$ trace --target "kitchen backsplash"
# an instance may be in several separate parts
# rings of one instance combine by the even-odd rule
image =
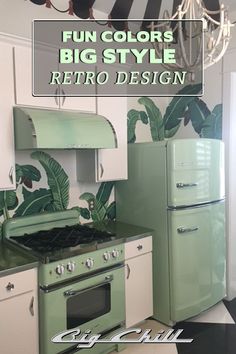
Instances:
[[[105,219],[115,219],[115,205],[113,193],[114,182],[107,182],[91,186],[87,185],[80,189],[78,184],[76,189],[73,188],[74,178],[73,172],[70,168],[71,178],[71,182],[68,174],[59,162],[48,153],[41,151],[35,151],[30,154],[30,159],[31,163],[16,163],[16,182],[17,186],[16,191],[0,191],[0,223],[11,217],[25,216],[46,211],[57,211],[75,208],[79,210],[80,214],[80,222],[85,222],[89,220],[96,221],[101,221]],[[73,154],[69,150],[64,158],[73,161]],[[29,158],[21,153],[17,155],[17,161]]]

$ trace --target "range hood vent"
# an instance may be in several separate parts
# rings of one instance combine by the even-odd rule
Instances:
[[[117,143],[116,134],[112,125],[105,117],[91,113],[78,112],[74,111],[51,110],[25,107],[14,107],[14,119],[15,141],[15,146],[16,150],[36,149],[87,149],[110,148],[117,148]]]

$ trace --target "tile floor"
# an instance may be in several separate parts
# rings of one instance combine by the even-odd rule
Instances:
[[[184,329],[183,338],[193,338],[193,342],[189,344],[128,344],[126,349],[121,352],[123,354],[236,354],[236,299],[230,302],[223,301],[206,311],[200,315],[183,322],[177,324],[174,328],[177,329]],[[153,320],[148,320],[137,327],[144,329],[152,329],[154,334],[161,330],[165,330],[169,328]],[[111,353],[115,354],[116,352]]]

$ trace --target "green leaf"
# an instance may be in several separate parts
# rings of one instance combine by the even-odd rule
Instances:
[[[45,170],[47,175],[48,180],[48,184],[51,190],[53,198],[53,206],[54,210],[63,210],[67,209],[69,201],[69,180],[68,176],[60,164],[54,159],[49,155],[41,151],[36,151],[31,154],[32,158],[39,161]]]
[[[116,203],[114,200],[108,207],[106,213],[109,220],[114,220],[116,217]]]
[[[99,201],[95,199],[95,202],[94,207],[91,211],[91,217],[94,222],[96,222],[104,220],[106,216],[106,207]]]
[[[96,195],[96,199],[102,203],[104,205],[109,200],[112,190],[114,186],[114,182],[105,182],[101,184],[98,191]]]
[[[127,115],[128,117],[127,123],[128,127],[128,143],[134,143],[136,141],[136,137],[135,132],[137,121],[140,120],[140,116],[139,111],[133,109],[129,111]]]
[[[150,98],[146,97],[142,97],[138,100],[139,104],[140,104],[144,105],[149,119],[150,126],[152,138],[153,141],[157,141],[165,139],[164,138],[164,132],[162,115],[160,111],[153,101]]]
[[[3,210],[4,208],[8,210],[13,210],[17,207],[18,203],[18,199],[15,191],[1,191],[0,194],[0,210]]]
[[[45,211],[47,206],[54,201],[53,200],[53,199],[51,191],[46,189],[40,189],[35,191],[31,193],[30,192],[30,196],[22,202],[15,212],[14,217],[30,215],[37,213],[39,213]]]
[[[199,135],[200,133],[203,125],[206,119],[211,113],[207,106],[205,102],[197,98],[198,99],[193,100],[188,106],[188,113],[192,123],[194,129]]]
[[[80,214],[84,219],[89,220],[90,218],[90,211],[86,208],[79,208],[80,210]]]
[[[201,132],[201,137],[203,138],[222,139],[222,104],[220,104],[216,106],[212,112],[207,118],[204,123]]]
[[[24,177],[32,181],[40,181],[41,177],[41,174],[39,170],[35,167],[31,165],[20,165],[16,164],[16,179],[18,183],[21,177],[22,178]]]
[[[84,200],[88,202],[92,201],[90,200],[95,200],[95,195],[91,193],[87,192],[83,193],[79,198],[80,200]]]
[[[188,106],[195,98],[194,96],[177,96],[179,97],[174,97],[167,108],[164,117],[164,122],[165,130],[170,130],[174,128],[179,125],[180,121],[180,119],[184,117],[185,112]],[[197,84],[195,85],[189,85],[187,86],[183,89],[178,92],[179,95],[183,94],[184,95],[188,94],[189,95],[194,95],[198,94],[201,90],[202,88],[202,84]]]
[[[169,130],[165,130],[165,138],[171,138],[176,134],[180,127],[181,123],[181,121],[177,126]]]
[[[140,111],[139,114],[140,112],[140,117],[143,124],[147,125],[149,121],[148,116],[145,111]]]
[[[24,200],[30,197],[32,192],[28,190],[23,186],[22,188],[22,192]]]

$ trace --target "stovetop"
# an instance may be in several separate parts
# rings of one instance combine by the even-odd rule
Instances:
[[[115,239],[115,234],[110,232],[101,231],[86,225],[75,224],[77,225],[54,228],[50,230],[43,231],[39,231],[35,233],[9,237],[9,240],[12,241],[25,249],[30,250],[34,254],[40,257],[46,263],[62,258],[66,256],[76,254],[76,251],[83,249],[86,251],[87,248],[92,249],[99,244],[109,242]]]

